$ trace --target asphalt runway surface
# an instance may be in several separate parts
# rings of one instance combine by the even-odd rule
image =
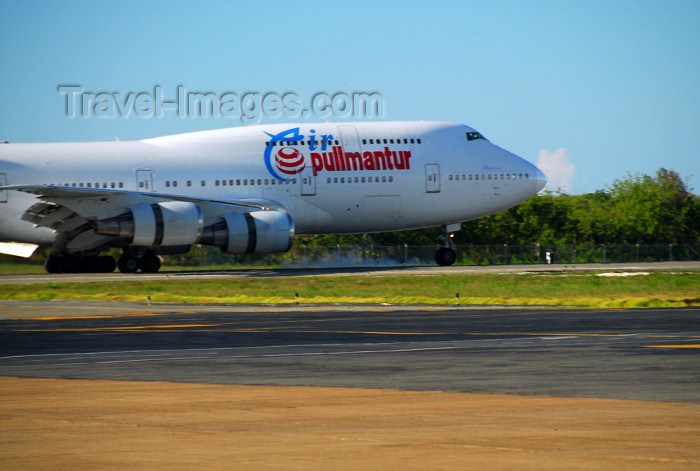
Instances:
[[[40,301],[1,301],[0,306],[0,376],[189,382],[223,384],[343,387],[609,398],[700,403],[700,308],[596,310],[447,307],[343,306],[261,307],[226,305],[148,305],[144,304]]]

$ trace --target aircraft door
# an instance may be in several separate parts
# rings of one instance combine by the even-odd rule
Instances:
[[[301,183],[301,196],[316,196],[316,177],[313,173],[313,168],[307,165],[304,170],[299,175]]]
[[[439,164],[426,164],[425,167],[426,189],[426,193],[436,193],[440,192],[440,177]]]
[[[344,153],[350,153],[361,152],[360,144],[356,128],[351,125],[339,125],[338,127],[341,137],[341,142],[343,149]]]
[[[137,191],[148,192],[153,192],[153,179],[151,170],[137,170],[136,173],[137,187]]]

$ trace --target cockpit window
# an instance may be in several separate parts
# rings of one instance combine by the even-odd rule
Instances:
[[[472,141],[474,140],[481,139],[486,140],[485,137],[478,132],[467,132],[466,135],[468,141]]]

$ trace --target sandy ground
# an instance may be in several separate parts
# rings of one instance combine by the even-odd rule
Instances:
[[[595,399],[582,399],[385,390],[326,388],[229,386],[203,384],[0,378],[0,468],[4,470],[220,470],[418,470],[463,469],[488,470],[700,470],[700,405]]]

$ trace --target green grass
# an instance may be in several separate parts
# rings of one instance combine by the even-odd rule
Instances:
[[[75,299],[121,301],[146,301],[148,296],[155,302],[200,303],[296,303],[295,293],[299,293],[300,303],[405,303],[456,304],[455,294],[459,292],[461,304],[535,305],[607,307],[700,306],[700,272],[682,273],[655,272],[645,276],[599,278],[594,274],[475,274],[420,276],[336,276],[210,279],[206,280],[174,280],[74,283],[46,283],[30,285],[0,285],[0,299]]]

